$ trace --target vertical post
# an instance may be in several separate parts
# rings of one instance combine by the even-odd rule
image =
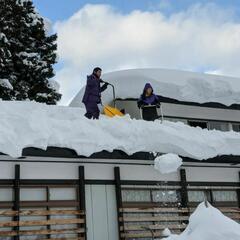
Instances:
[[[122,207],[122,198],[121,187],[120,172],[120,168],[118,167],[114,167],[115,186],[116,196],[117,210],[118,224],[119,240],[122,239],[121,236],[121,226],[124,226],[123,220],[122,223],[120,220],[123,216],[122,212],[120,210]]]
[[[18,212],[16,214],[13,219],[14,221],[19,223],[19,219],[20,201],[20,165],[15,165],[15,171],[14,188],[14,203],[13,210]],[[16,236],[14,236],[14,240],[18,240],[20,239],[19,234],[19,224],[18,225],[14,227],[14,231],[18,232]]]
[[[46,196],[47,204],[47,208],[46,208],[48,212],[50,210],[49,206],[50,194],[49,190],[49,186],[47,186],[46,189]],[[47,216],[47,220],[50,220],[51,219],[51,215],[48,214]],[[47,230],[51,231],[49,230],[51,230],[51,225],[47,225]],[[50,239],[51,238],[51,234],[47,234],[47,239]]]
[[[182,207],[186,208],[187,206],[188,208],[188,199],[187,184],[186,173],[185,169],[180,169],[180,174],[181,190],[181,203]]]
[[[240,170],[239,172],[239,182],[238,186],[239,184],[239,189],[237,190],[238,202],[238,206],[240,209]]]
[[[80,225],[83,226],[84,226],[85,232],[85,240],[87,240],[87,234],[86,215],[86,211],[85,194],[85,177],[84,166],[79,166],[79,179],[78,183],[80,184],[78,184],[79,190],[78,188],[79,196],[79,210],[83,211],[84,213],[84,221],[85,219],[84,225]]]

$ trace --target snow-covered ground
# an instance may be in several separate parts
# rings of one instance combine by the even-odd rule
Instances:
[[[232,220],[224,215],[217,209],[208,204],[208,208],[206,208],[205,204],[202,202],[191,216],[189,220],[189,224],[183,233],[178,236],[176,234],[164,239],[167,240],[240,240],[240,224]]]
[[[192,157],[200,160],[226,154],[240,155],[240,134],[235,132],[222,132],[214,130],[211,131],[204,129],[190,127],[182,123],[164,122],[162,125],[160,121],[150,122],[139,120],[133,120],[127,116],[123,117],[109,118],[102,115],[100,121],[88,120],[83,116],[85,111],[80,108],[74,108],[59,106],[49,106],[42,104],[31,102],[2,102],[0,104],[0,152],[16,157],[21,156],[23,148],[30,147],[35,147],[45,149],[49,146],[62,147],[73,149],[79,154],[87,156],[103,150],[112,151],[115,149],[122,150],[129,154],[141,151],[167,153],[173,153],[182,156]]]
[[[147,82],[151,83],[156,94],[167,97],[183,101],[203,103],[210,102],[217,102],[226,105],[230,105],[236,103],[240,104],[240,79],[231,77],[206,74],[175,70],[161,69],[154,68],[152,69],[134,69],[118,71],[107,73],[102,76],[103,80],[111,83],[115,86],[116,94],[116,98],[120,98],[124,99],[129,98],[138,98],[142,92],[144,86]],[[84,87],[73,100],[70,106],[81,106],[82,97],[84,92]],[[103,102],[107,103],[113,99],[111,88],[103,93]]]

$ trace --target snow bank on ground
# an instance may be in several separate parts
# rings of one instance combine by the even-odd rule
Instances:
[[[182,160],[178,155],[170,153],[166,154],[164,154],[158,157],[154,160],[154,168],[158,171],[163,174],[167,174],[169,173],[176,172],[178,168],[182,165]]]
[[[164,239],[167,240],[240,240],[240,224],[223,215],[219,210],[213,207],[209,204],[209,208],[206,208],[204,203],[201,203],[195,211],[191,216],[189,220],[189,224],[183,233],[178,236],[174,235]]]
[[[169,237],[171,234],[171,230],[170,232],[169,228],[165,228],[162,232],[162,236],[167,237]]]
[[[231,77],[213,75],[183,71],[162,69],[152,68],[154,69],[134,69],[118,71],[104,74],[102,77],[103,80],[110,82],[115,86],[116,93],[116,97],[124,99],[129,98],[138,98],[142,92],[144,85],[148,82],[152,84],[156,94],[167,97],[183,101],[203,103],[210,102],[217,102],[226,105],[230,105],[236,103],[240,104],[240,79]],[[84,90],[84,87],[73,100],[70,106],[80,106]],[[106,92],[103,93],[103,102],[109,102],[113,99],[110,87]]]
[[[141,151],[167,153],[173,153],[182,156],[190,157],[198,159],[206,159],[220,155],[240,155],[240,134],[235,132],[222,132],[214,130],[210,131],[206,129],[194,128],[181,123],[165,122],[162,125],[160,121],[150,122],[139,120],[133,120],[127,116],[123,117],[109,118],[102,116],[100,120],[88,120],[83,116],[85,111],[80,108],[74,108],[59,106],[49,106],[42,104],[31,102],[10,102],[0,101],[0,152],[16,157],[21,156],[23,148],[30,147],[35,147],[45,149],[49,146],[62,147],[73,149],[80,155],[88,156],[92,154],[103,150],[112,151],[115,149],[121,150],[129,154]]]

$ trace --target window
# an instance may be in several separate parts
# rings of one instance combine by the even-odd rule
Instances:
[[[177,202],[179,199],[179,195],[178,197],[177,192],[176,190],[172,191],[171,189],[171,191],[161,190],[155,190],[153,191],[152,192],[153,202]]]
[[[136,202],[157,203],[163,203],[161,204],[170,203],[175,203],[180,202],[180,196],[179,192],[175,190],[157,189],[123,189],[122,192],[122,201],[125,202]]]
[[[232,127],[233,131],[238,132],[240,132],[240,124],[232,124]]]
[[[174,118],[170,118],[164,117],[164,121],[165,120],[173,122],[181,122],[185,124],[189,124],[188,123],[187,119]]]
[[[237,192],[235,191],[214,191],[216,190],[212,191],[213,197],[213,201],[216,202],[237,202],[238,200],[237,196]]]
[[[122,193],[122,198],[123,202],[151,202],[150,191],[151,190],[139,190],[135,189],[137,190],[123,190]]]
[[[76,188],[72,188],[68,187],[70,188],[50,188],[49,190],[50,196],[50,200],[73,200],[77,199],[77,193]]]
[[[189,191],[188,192],[188,198],[189,202],[193,202],[198,203],[203,201],[207,198],[208,201],[211,201],[211,195],[209,191],[199,190],[191,190]]]
[[[47,197],[46,188],[24,188],[20,189],[20,197],[21,201],[46,201],[47,199]]]
[[[195,121],[189,120],[188,123],[190,126],[195,127],[199,127],[203,129],[206,129],[207,127],[207,122],[201,121]]]
[[[216,130],[225,131],[229,131],[229,125],[228,123],[218,122],[209,122],[209,129],[211,130],[215,129]]]
[[[13,192],[12,188],[0,188],[0,202],[3,201],[1,202],[6,201],[13,201]]]

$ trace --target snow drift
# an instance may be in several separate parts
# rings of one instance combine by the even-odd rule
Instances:
[[[210,131],[206,129],[194,128],[180,123],[176,123],[165,121],[162,125],[160,121],[150,122],[139,120],[133,120],[127,116],[123,117],[109,118],[102,116],[99,121],[89,120],[84,117],[84,110],[80,108],[74,108],[59,106],[52,106],[31,102],[6,102],[2,101],[0,104],[0,152],[7,154],[13,157],[20,157],[22,154],[22,149],[28,147],[33,147],[45,149],[49,146],[69,148],[74,150],[80,155],[90,156],[91,154],[104,150],[111,151],[118,149],[130,154],[142,151],[151,152],[172,153],[201,160],[206,159],[220,155],[240,155],[240,134],[235,132],[222,132],[214,130]]]
[[[155,93],[162,96],[171,98],[182,101],[202,103],[213,102],[221,103],[225,105],[240,104],[240,79],[231,77],[213,75],[183,71],[162,69],[152,68],[154,69],[135,69],[125,70],[107,73],[102,76],[103,80],[110,82],[115,86],[116,92],[116,98],[120,98],[124,99],[129,98],[138,98],[142,92],[145,83],[150,82],[154,88]],[[81,102],[84,90],[84,87],[72,101],[70,105],[74,107],[81,106]],[[108,102],[112,101],[112,96],[111,89],[110,89],[103,93],[103,102]]]
[[[209,206],[207,209],[204,204],[202,202],[191,216],[189,220],[189,224],[183,233],[178,236],[174,235],[164,239],[167,240],[240,240],[240,224],[232,220],[224,215],[217,209],[208,204]]]

